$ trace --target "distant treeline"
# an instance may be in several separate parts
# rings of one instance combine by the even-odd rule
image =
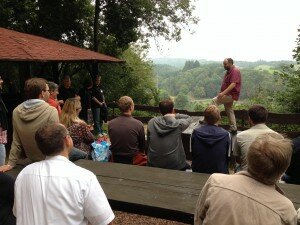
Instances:
[[[213,98],[220,90],[222,79],[224,75],[224,70],[222,62],[213,62],[193,60],[187,60],[181,69],[170,65],[163,64],[155,64],[155,72],[157,76],[158,83],[158,87],[160,91],[160,97],[164,98],[168,96],[181,97],[185,96],[189,101],[197,99]],[[280,70],[283,65],[288,65],[294,62],[290,61],[284,61],[270,62],[264,61],[250,62],[238,61],[234,64],[240,68],[242,76],[242,89],[240,99],[242,100],[254,98],[274,96],[276,92],[282,89],[282,80],[278,75],[274,75],[275,71]]]

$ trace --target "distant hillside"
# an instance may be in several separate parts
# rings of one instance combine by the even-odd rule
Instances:
[[[210,61],[203,59],[193,59],[175,58],[155,58],[157,59],[152,59],[154,65],[164,65],[164,66],[168,65],[175,68],[182,69],[184,66],[186,61],[191,60],[198,60],[202,65],[207,64],[215,63],[222,64],[222,62],[220,61]],[[264,66],[269,66],[275,68],[279,68],[280,66],[294,63],[294,61],[283,61],[285,60],[279,61],[268,61],[261,60],[253,62],[243,61],[235,61],[235,64],[241,68],[250,68]]]

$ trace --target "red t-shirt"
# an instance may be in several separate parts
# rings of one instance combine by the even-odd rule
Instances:
[[[58,114],[59,116],[61,112],[61,108],[58,102],[56,101],[58,100],[53,99],[50,97],[49,96],[48,103],[48,104],[56,108],[58,112]]]
[[[221,88],[221,92],[225,90],[231,83],[236,83],[236,86],[227,94],[233,97],[232,98],[235,100],[238,100],[240,94],[241,86],[241,75],[240,71],[237,67],[233,66],[232,67],[229,71],[228,71],[225,73],[222,84]]]

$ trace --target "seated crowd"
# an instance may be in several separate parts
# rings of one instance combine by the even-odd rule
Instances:
[[[253,105],[248,111],[250,129],[238,133],[233,144],[229,132],[218,126],[221,116],[217,106],[211,105],[204,110],[204,121],[196,126],[191,135],[191,145],[192,162],[187,161],[181,134],[192,122],[191,116],[175,113],[173,100],[164,100],[159,103],[160,116],[152,118],[148,123],[146,133],[143,123],[133,118],[134,102],[129,96],[122,96],[117,103],[122,115],[108,122],[108,133],[111,143],[110,148],[113,162],[162,168],[212,174],[201,193],[195,210],[195,224],[295,224],[296,212],[290,200],[284,197],[276,183],[281,179],[287,183],[300,184],[300,138],[294,140],[293,143],[266,126],[268,111],[262,105]],[[16,164],[29,165],[19,175],[15,183],[15,200],[13,213],[17,218],[19,224],[55,224],[55,219],[60,224],[96,224],[108,224],[115,218],[105,195],[94,174],[69,162],[90,157],[92,149],[91,144],[102,129],[97,121],[95,134],[85,120],[80,118],[82,100],[70,86],[70,78],[66,76],[63,80],[63,86],[59,89],[55,83],[39,78],[32,78],[26,81],[24,91],[26,100],[13,110],[13,139],[7,164],[0,167],[0,172],[11,170]],[[99,91],[99,101],[94,97],[91,84],[84,91],[84,98],[89,99],[99,106],[105,104],[103,95]],[[0,173],[0,184],[1,188],[14,186],[13,182],[6,174]],[[237,163],[234,175],[224,175],[229,173],[229,160],[233,155]],[[5,219],[8,224],[15,224],[15,219],[12,213],[0,214]],[[59,91],[63,91],[63,97],[59,102],[57,98]],[[247,214],[243,219],[237,215]],[[84,101],[85,111],[88,104]],[[93,109],[94,114],[100,110]],[[47,209],[49,216],[44,214]],[[57,195],[58,190],[63,194]],[[46,197],[43,193],[50,193]],[[7,203],[8,208],[13,206]],[[225,213],[222,208],[228,209]],[[8,203],[13,198],[9,197]],[[50,202],[55,199],[55,204]]]

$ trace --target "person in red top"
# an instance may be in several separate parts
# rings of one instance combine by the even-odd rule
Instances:
[[[58,112],[58,116],[59,114],[60,116],[61,110],[60,104],[63,104],[63,100],[58,101],[57,98],[58,93],[59,95],[58,86],[56,83],[52,82],[47,82],[49,87],[50,96],[47,102],[48,102],[48,104],[56,108]]]
[[[238,100],[240,94],[241,86],[241,75],[240,71],[234,64],[233,59],[229,58],[225,58],[223,62],[224,70],[225,68],[226,72],[223,79],[220,93],[215,97],[212,99],[213,104],[217,106],[221,104],[224,104],[225,110],[228,117],[230,123],[230,127],[229,131],[233,134],[237,134],[237,130],[236,121],[233,109],[233,102]]]

